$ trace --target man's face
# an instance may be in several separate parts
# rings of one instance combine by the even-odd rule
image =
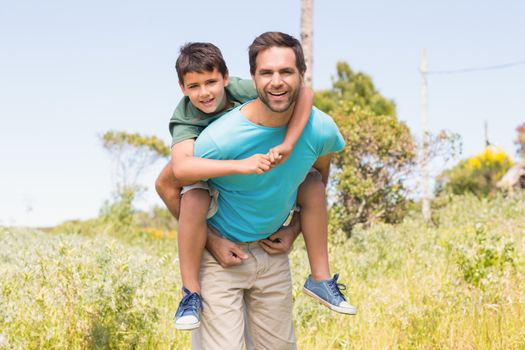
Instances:
[[[280,113],[287,112],[296,100],[302,83],[302,78],[296,66],[296,60],[294,51],[290,48],[280,47],[272,47],[257,54],[255,75],[252,76],[258,95],[261,100],[271,111]]]
[[[193,105],[198,109],[207,114],[219,112],[225,108],[227,104],[225,89],[229,82],[228,75],[224,76],[215,68],[212,72],[190,72],[185,74],[183,78],[183,82],[179,82],[182,91],[190,100]]]

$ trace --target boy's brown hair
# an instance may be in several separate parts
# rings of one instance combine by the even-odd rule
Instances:
[[[187,43],[180,48],[180,53],[175,66],[180,84],[184,82],[184,75],[193,72],[210,72],[216,69],[224,76],[228,75],[228,70],[220,49],[211,43],[199,42],[194,42],[192,43]]]
[[[294,51],[296,59],[296,66],[302,76],[306,70],[306,65],[301,44],[297,39],[287,34],[280,32],[265,32],[254,39],[253,43],[249,46],[249,55],[250,73],[255,76],[256,66],[256,59],[258,54],[263,51],[272,47],[281,47],[290,48]]]

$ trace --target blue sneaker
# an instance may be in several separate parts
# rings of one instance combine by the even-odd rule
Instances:
[[[345,297],[340,290],[346,290],[346,285],[337,282],[339,275],[336,273],[332,279],[320,281],[315,281],[309,276],[304,285],[303,290],[304,293],[314,298],[332,310],[341,313],[353,315],[357,314],[357,308],[347,302]]]
[[[176,329],[183,330],[192,330],[198,328],[200,325],[200,314],[203,308],[201,296],[195,292],[191,292],[183,286],[182,290],[185,294],[179,304],[178,308],[176,312],[174,325]]]

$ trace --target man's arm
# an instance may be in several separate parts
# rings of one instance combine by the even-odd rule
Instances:
[[[314,162],[313,167],[319,171],[321,175],[322,179],[322,181],[326,187],[328,183],[332,153],[329,153],[329,154],[319,157],[315,163]]]
[[[222,267],[228,267],[243,264],[241,263],[249,257],[238,245],[231,241],[219,235],[214,228],[208,225],[208,234],[206,244],[206,248],[212,255]]]
[[[310,88],[306,87],[302,87],[299,94],[293,113],[292,117],[288,125],[284,141],[279,145],[270,149],[268,154],[271,161],[277,164],[283,163],[287,160],[301,135],[305,127],[308,122],[313,104],[314,94]]]
[[[260,154],[256,154],[248,158],[240,160],[220,160],[206,159],[193,156],[194,142],[193,138],[175,144],[172,148],[172,167],[175,178],[183,185],[187,185],[205,179],[236,174],[261,174],[269,170],[271,163],[266,155]]]
[[[290,225],[281,227],[280,229],[273,234],[267,238],[259,241],[260,246],[269,254],[280,254],[288,252],[301,231],[300,216],[300,212],[294,212],[294,214]]]

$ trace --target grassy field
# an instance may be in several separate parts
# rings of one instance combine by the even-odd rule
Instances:
[[[455,198],[436,212],[433,224],[426,226],[415,213],[397,226],[378,224],[366,229],[357,227],[348,240],[347,234],[332,228],[330,243],[332,268],[349,287],[350,301],[359,307],[358,316],[345,316],[332,313],[302,294],[300,290],[308,272],[303,242],[300,238],[290,256],[293,264],[296,333],[300,349],[525,349],[525,196],[511,198],[494,198],[489,201],[468,197]],[[13,228],[0,228],[0,349],[190,349],[188,333],[174,331],[171,323],[180,293],[180,286],[175,241],[138,233],[130,237],[101,235],[89,236],[67,232],[56,234]]]

